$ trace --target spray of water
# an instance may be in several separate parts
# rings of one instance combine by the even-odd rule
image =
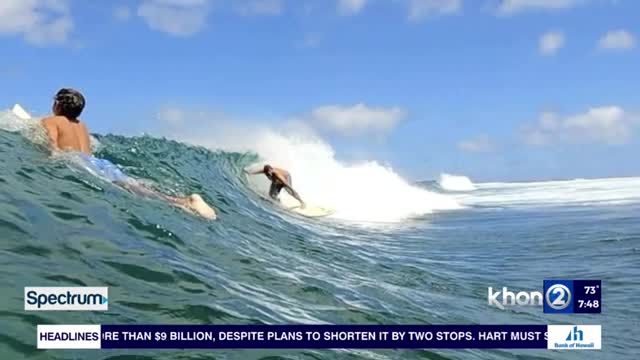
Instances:
[[[450,191],[472,191],[476,189],[475,185],[473,183],[468,177],[459,175],[455,175],[443,173],[439,177],[438,183],[442,189]]]
[[[428,214],[438,210],[459,209],[460,205],[451,197],[433,192],[414,186],[394,172],[392,168],[382,165],[375,161],[348,163],[338,161],[332,147],[307,126],[298,123],[289,125],[283,130],[277,130],[256,126],[247,128],[225,125],[218,121],[215,126],[209,126],[205,132],[201,126],[198,134],[177,134],[174,130],[165,134],[180,140],[214,149],[242,152],[250,151],[258,154],[262,160],[256,167],[266,163],[288,170],[292,175],[293,186],[307,203],[328,207],[336,210],[335,217],[356,221],[379,222],[399,221],[408,218]],[[282,198],[284,203],[296,203],[283,192]],[[266,188],[264,184],[255,191],[265,192]],[[255,184],[259,183],[252,179],[251,183]]]

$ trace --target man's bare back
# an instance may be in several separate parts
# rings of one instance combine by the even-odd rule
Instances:
[[[76,151],[91,155],[91,149],[89,132],[85,124],[78,119],[69,119],[64,116],[56,115],[42,119],[42,123],[48,134],[51,147],[55,150],[72,151]]]
[[[86,165],[112,182],[138,194],[167,201],[190,212],[195,213],[207,219],[216,219],[216,213],[197,193],[184,197],[177,197],[166,195],[152,189],[147,188],[142,184],[128,177],[115,165],[107,160],[96,158],[92,154],[89,131],[83,122],[78,119],[85,106],[85,100],[81,93],[75,89],[60,89],[54,98],[54,103],[52,109],[53,115],[42,120],[41,122],[47,133],[51,149],[55,151],[70,151],[81,152]]]

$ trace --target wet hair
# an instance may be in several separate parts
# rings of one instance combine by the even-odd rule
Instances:
[[[66,117],[69,119],[77,119],[82,112],[85,106],[85,98],[79,91],[69,88],[63,88],[58,91],[54,98],[54,111],[57,115]]]
[[[268,165],[265,165],[263,169],[264,173],[268,173],[273,170],[272,166]]]

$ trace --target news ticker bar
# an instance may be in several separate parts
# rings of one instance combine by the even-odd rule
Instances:
[[[601,325],[37,325],[37,345],[39,349],[472,349],[601,349]]]

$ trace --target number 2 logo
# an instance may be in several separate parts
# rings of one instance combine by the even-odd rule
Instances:
[[[562,310],[568,307],[570,303],[571,299],[571,293],[569,289],[565,285],[559,284],[555,284],[547,289],[547,291],[545,295],[545,299],[549,307],[555,310]]]

